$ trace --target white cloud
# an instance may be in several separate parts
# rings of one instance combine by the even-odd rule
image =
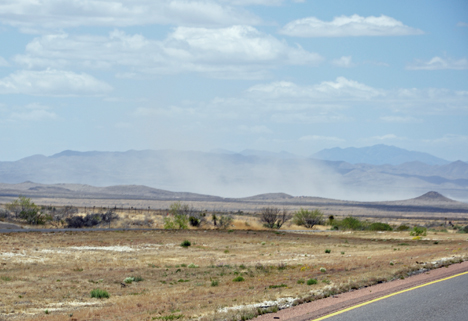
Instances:
[[[442,58],[437,56],[427,61],[417,60],[416,62],[407,66],[407,69],[414,70],[443,70],[447,69],[462,70],[468,69],[468,60],[465,58],[456,60],[449,58]]]
[[[403,116],[384,116],[380,118],[380,119],[386,122],[399,123],[421,123],[422,121],[423,120],[419,119],[409,116],[401,117]]]
[[[335,137],[326,136],[312,135],[307,135],[299,138],[300,141],[320,141],[337,143],[340,142],[345,142],[345,140]]]
[[[333,65],[337,67],[341,67],[346,68],[354,67],[355,65],[352,61],[352,57],[350,56],[342,56],[341,58],[332,60],[331,63]]]
[[[310,17],[293,21],[284,26],[280,31],[280,33],[291,36],[300,37],[337,37],[360,36],[392,36],[415,35],[423,34],[423,31],[405,25],[401,22],[391,17],[382,15],[378,17],[373,16],[363,17],[356,14],[351,16],[342,16],[336,17],[330,22],[320,20],[314,17]]]
[[[51,108],[47,106],[37,103],[31,103],[25,106],[15,107],[13,112],[9,112],[9,116],[6,117],[6,120],[10,122],[36,122],[50,120],[55,120],[59,118],[56,113],[50,110]]]
[[[403,137],[398,137],[397,135],[393,134],[385,134],[387,135],[377,136],[371,137],[371,140],[404,140],[407,138]]]
[[[9,64],[4,58],[0,56],[0,67],[4,67],[9,66]]]
[[[265,34],[250,26],[231,26],[233,27],[215,29],[178,27],[163,41],[150,40],[140,35],[128,35],[121,31],[112,31],[108,37],[96,36],[70,36],[66,34],[49,35],[36,38],[27,45],[25,54],[15,56],[15,61],[29,68],[64,68],[71,65],[76,65],[86,68],[112,68],[118,66],[122,66],[129,69],[125,74],[136,76],[136,73],[165,74],[169,73],[190,72],[204,73],[217,78],[262,78],[268,70],[284,64],[297,65],[316,64],[324,59],[316,53],[311,53],[299,47],[292,47],[270,35]]]
[[[454,145],[468,144],[468,136],[466,135],[452,134],[447,134],[443,136],[435,139],[432,139],[424,140],[424,142],[432,144],[439,144],[443,145],[447,144]]]
[[[32,32],[38,29],[56,29],[85,26],[103,26],[118,27],[157,24],[166,24],[202,26],[218,26],[238,24],[259,24],[262,20],[244,9],[231,6],[224,1],[204,0],[195,1],[173,0],[90,0],[86,1],[74,0],[42,0],[38,1],[26,0],[5,0],[0,3],[0,21],[4,24],[18,27],[27,32]]]
[[[310,100],[310,98],[319,99],[324,101],[328,101],[332,100],[338,102],[341,100],[367,100],[382,94],[383,92],[353,80],[349,80],[344,77],[339,77],[334,81],[325,81],[319,84],[311,86],[299,86],[290,82],[277,82],[266,84],[256,85],[248,89],[248,92],[255,94],[259,93],[262,95],[268,94],[272,98],[288,97],[303,98]]]
[[[79,74],[68,71],[66,71],[48,69],[43,71],[31,71],[27,70],[17,71],[0,80],[0,94],[22,94],[44,96],[59,96],[82,95],[98,95],[111,91],[112,87],[105,83],[87,74],[83,73]]]
[[[53,112],[52,112],[45,110],[35,110],[11,113],[10,120],[15,121],[38,121],[49,120],[53,120],[57,119],[57,115]]]

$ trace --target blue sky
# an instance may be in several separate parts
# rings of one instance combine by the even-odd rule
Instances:
[[[306,156],[325,148],[386,144],[428,153],[450,160],[468,160],[468,1],[417,1],[207,0],[203,1],[171,0],[7,0],[0,2],[0,161],[15,160],[34,154],[50,155],[67,149],[76,150],[124,151],[131,149],[168,149],[208,151],[219,148],[235,151],[250,149],[285,151]]]

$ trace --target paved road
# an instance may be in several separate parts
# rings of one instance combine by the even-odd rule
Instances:
[[[389,321],[422,320],[429,321],[452,320],[468,320],[468,273],[451,279],[432,284],[387,298],[325,319],[328,321]]]

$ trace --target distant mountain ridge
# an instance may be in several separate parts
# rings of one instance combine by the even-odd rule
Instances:
[[[338,161],[344,161],[353,164],[366,163],[364,164],[383,165],[387,164],[394,165],[399,165],[404,163],[417,161],[431,165],[444,165],[450,163],[449,161],[436,157],[427,153],[406,150],[398,147],[380,144],[374,146],[358,148],[352,147],[342,149],[338,147],[322,150],[310,156],[321,160]]]
[[[286,153],[273,153],[257,151],[248,151],[244,155],[240,153],[180,151],[168,150],[132,150],[124,152],[86,152],[66,151],[50,156],[36,155],[12,162],[0,162],[0,182],[13,184],[28,181],[39,182],[45,184],[86,184],[95,186],[142,185],[155,189],[227,197],[247,197],[258,194],[281,193],[298,196],[311,196],[337,199],[360,200],[373,200],[406,199],[431,191],[435,191],[455,199],[468,201],[468,164],[460,161],[439,165],[431,165],[416,161],[395,165],[354,164],[343,161],[330,161],[299,157]],[[140,193],[151,193],[142,189]]]

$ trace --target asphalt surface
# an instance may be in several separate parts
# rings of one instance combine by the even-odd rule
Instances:
[[[378,320],[383,321],[423,320],[428,321],[451,320],[468,320],[468,273],[454,278],[395,295],[354,309],[325,319],[328,321],[372,321]]]

